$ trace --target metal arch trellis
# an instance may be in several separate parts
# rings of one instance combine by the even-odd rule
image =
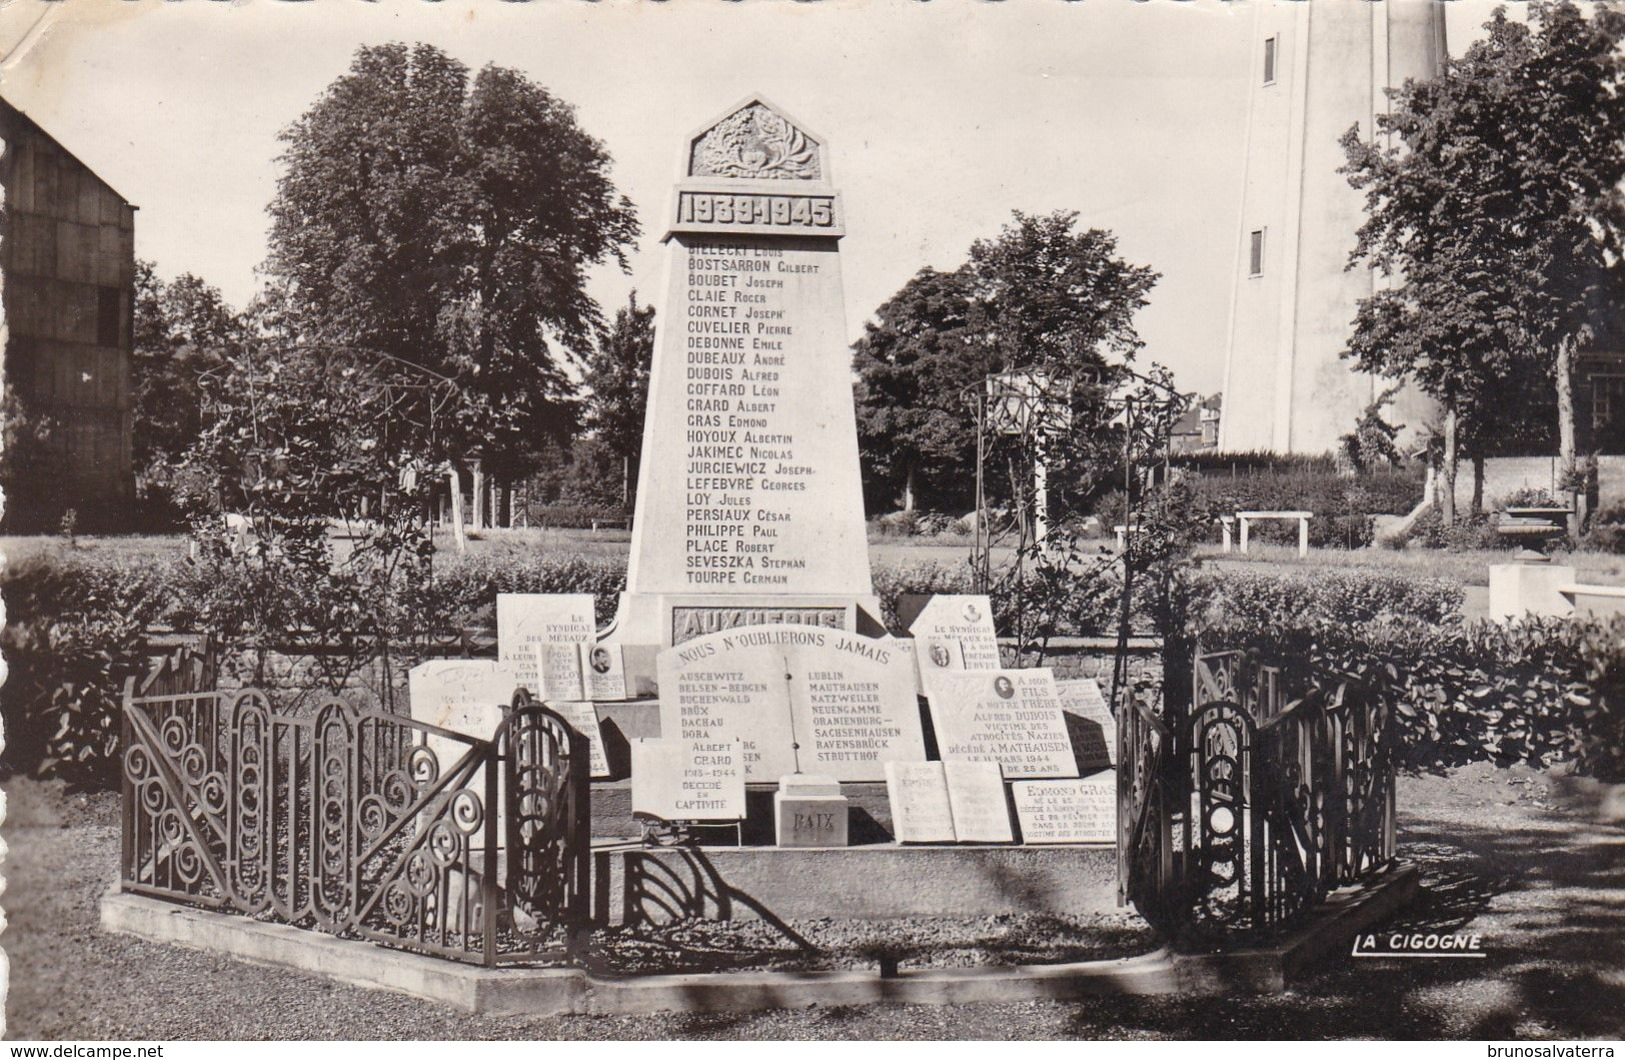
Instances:
[[[263,363],[273,363],[292,356],[317,358],[329,389],[357,397],[362,418],[376,426],[382,446],[389,446],[392,426],[400,424],[403,409],[416,409],[417,424],[425,433],[426,449],[434,451],[442,423],[454,407],[467,401],[456,379],[411,360],[368,347],[348,344],[277,345],[259,344],[250,352]],[[200,374],[206,394],[210,391],[207,382],[218,382],[231,365],[219,365]],[[254,444],[262,445],[260,416],[253,415]],[[250,403],[255,403],[254,379],[248,383]]]

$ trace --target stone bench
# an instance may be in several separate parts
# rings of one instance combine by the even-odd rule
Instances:
[[[1271,519],[1282,520],[1296,520],[1298,524],[1298,553],[1300,557],[1308,555],[1308,532],[1309,520],[1314,516],[1312,511],[1240,511],[1234,517],[1226,516],[1220,518],[1223,535],[1223,551],[1228,552],[1232,551],[1232,527],[1239,522],[1240,536],[1240,553],[1248,554],[1250,523],[1255,520]]]

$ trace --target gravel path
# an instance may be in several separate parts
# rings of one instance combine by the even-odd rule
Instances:
[[[12,811],[6,825],[9,929],[0,938],[11,959],[10,1035],[21,1038],[67,1039],[446,1038],[588,1039],[697,1038],[799,1039],[1380,1037],[1618,1037],[1625,1033],[1625,830],[1599,821],[1599,792],[1527,772],[1476,767],[1441,777],[1406,778],[1402,783],[1403,845],[1423,866],[1425,895],[1392,929],[1479,931],[1491,952],[1487,961],[1397,961],[1336,959],[1292,993],[1221,999],[1112,997],[1082,1001],[918,1007],[884,1005],[709,1016],[520,1018],[472,1016],[431,1003],[336,984],[323,979],[100,932],[96,903],[113,876],[118,844],[112,797],[65,796],[53,786],[8,780]],[[987,924],[979,938],[1000,937],[1024,939],[1022,926]]]

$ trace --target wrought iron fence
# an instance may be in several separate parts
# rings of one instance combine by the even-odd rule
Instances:
[[[1120,728],[1120,890],[1148,920],[1169,933],[1189,935],[1269,931],[1292,923],[1338,888],[1364,881],[1393,863],[1395,856],[1395,777],[1398,735],[1389,704],[1358,682],[1331,674],[1288,675],[1238,651],[1197,653],[1191,703],[1170,705],[1160,718],[1142,704],[1129,704]]]
[[[334,697],[304,712],[279,709],[259,690],[127,689],[124,710],[122,890],[222,910],[487,966],[572,958],[589,915],[588,756],[586,740],[556,714],[520,694],[490,739],[475,738],[384,712],[359,709]]]

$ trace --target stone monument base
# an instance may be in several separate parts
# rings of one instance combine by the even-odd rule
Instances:
[[[676,919],[898,919],[920,917],[966,917],[1042,913],[1073,916],[1116,913],[1117,852],[1112,844],[1031,847],[1009,846],[899,846],[894,844],[841,849],[693,847],[646,848],[621,844],[596,846],[593,869],[595,914],[610,924],[664,923]]]
[[[848,844],[848,801],[841,792],[841,785],[831,777],[799,774],[782,777],[774,799],[777,846],[789,848],[845,848]]]
[[[1517,562],[1491,565],[1489,571],[1489,613],[1492,620],[1504,623],[1530,615],[1541,617],[1559,617],[1571,615],[1574,610],[1573,602],[1557,590],[1575,581],[1575,569],[1571,566],[1541,562],[1531,563]]]
[[[798,594],[669,594],[621,593],[614,621],[599,631],[599,641],[623,646],[628,695],[635,697],[657,695],[656,657],[662,649],[720,630],[770,624],[807,624],[878,637],[886,633],[878,596],[854,594],[828,595]]]
[[[627,645],[652,645],[665,648],[714,632],[749,626],[780,624],[807,624],[879,637],[885,633],[878,596],[871,594],[669,594],[621,593],[615,619],[600,634],[600,640]]]

